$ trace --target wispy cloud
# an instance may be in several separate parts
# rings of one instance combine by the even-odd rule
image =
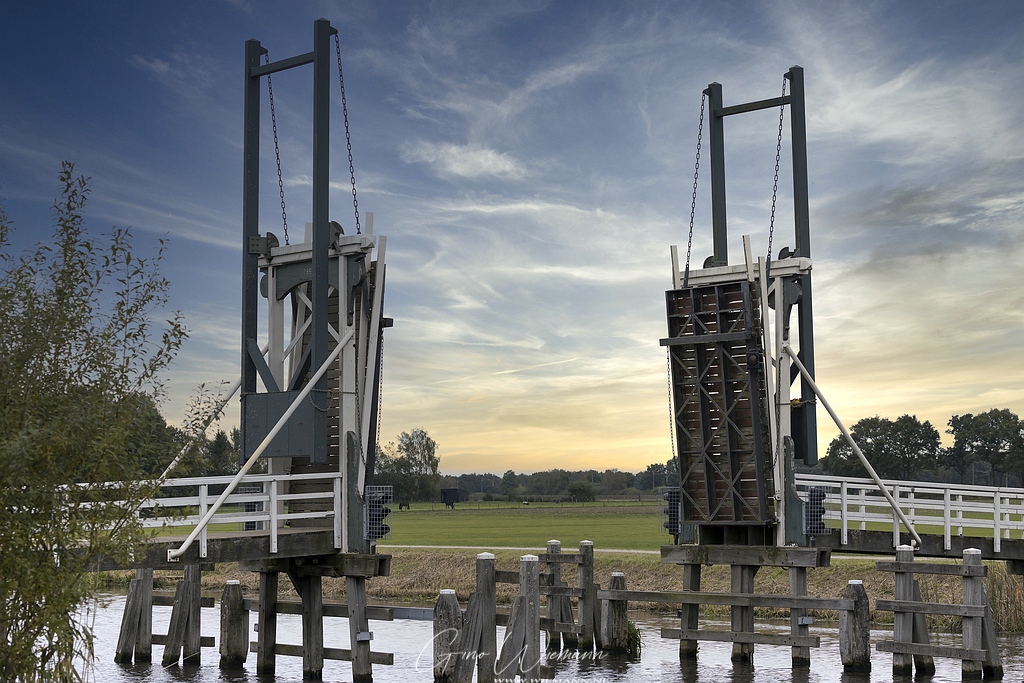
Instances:
[[[510,155],[490,149],[469,145],[459,145],[448,143],[434,143],[426,141],[418,141],[403,146],[403,156],[406,161],[412,163],[421,162],[429,165],[442,176],[471,179],[481,177],[494,177],[504,179],[519,179],[528,175],[526,168]]]

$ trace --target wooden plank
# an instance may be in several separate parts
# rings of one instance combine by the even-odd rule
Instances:
[[[140,581],[139,591],[140,605],[141,603],[139,622],[135,646],[134,658],[135,664],[152,662],[152,640],[153,570],[149,568],[136,568],[136,579]]]
[[[343,661],[352,661],[351,651],[346,649],[326,647],[322,650],[324,659]],[[277,643],[274,647],[274,654],[288,656],[292,656],[303,657],[303,647],[299,645]],[[383,653],[370,651],[370,662],[373,664],[390,665],[394,664],[394,653]],[[250,651],[255,652],[259,649],[256,642],[250,643]]]
[[[878,561],[875,566],[878,571],[893,572],[909,572],[919,574],[946,575],[972,577],[987,577],[987,566],[970,566],[951,564],[933,564],[909,562]]]
[[[894,617],[894,641],[898,644],[913,643],[913,614],[905,612],[895,612]],[[914,574],[910,572],[896,572],[894,586],[895,599],[899,601],[913,601],[913,582]],[[913,672],[913,660],[909,653],[901,651],[894,651],[893,662],[893,676],[910,676]],[[896,562],[906,565],[914,565],[914,551],[912,547],[907,545],[899,545],[896,550]]]
[[[962,621],[962,635],[964,649],[983,650],[983,621],[981,617],[965,617]],[[977,576],[972,575],[963,577],[962,600],[965,605],[985,606],[987,602],[983,579]],[[962,659],[962,679],[982,678],[984,662],[988,655],[981,657],[971,657]],[[970,567],[983,568],[980,549],[964,549],[963,556],[963,566]]]
[[[915,613],[913,617],[913,633],[912,642],[919,644],[930,644],[930,637],[927,628],[927,620],[924,613]],[[935,672],[934,658],[927,655],[914,655],[915,673],[919,676],[932,676]],[[913,580],[913,600],[917,602],[923,602],[918,578]]]
[[[555,553],[550,552],[548,553],[543,553],[538,556],[540,562],[549,564],[556,563],[565,563],[580,564],[583,560],[581,554]]]
[[[393,607],[381,606],[366,606],[366,617],[373,620],[391,621],[395,619]],[[323,605],[323,616],[348,618],[349,614],[348,604],[338,603],[325,603]],[[302,602],[290,600],[281,600],[276,603],[276,614],[302,614]],[[244,603],[247,610],[258,610],[258,600],[246,599]]]
[[[831,550],[816,548],[768,548],[760,546],[712,545],[687,545],[685,546],[661,546],[662,563],[792,567],[820,567],[829,566]]]
[[[666,603],[732,605],[783,608],[796,608],[843,611],[854,609],[854,601],[835,598],[821,598],[810,596],[802,596],[724,593],[702,592],[669,592],[628,590],[624,591],[606,590],[598,590],[597,595],[598,599],[624,600],[646,602]]]
[[[499,656],[495,666],[495,673],[498,679],[512,680],[518,672],[518,666],[519,658],[522,654],[525,646],[525,622],[526,600],[525,596],[518,596],[514,599],[509,616],[509,626],[506,631]]]
[[[496,587],[494,579],[494,571],[495,559],[493,554],[485,552],[477,555],[476,562],[476,593],[480,596],[481,606],[481,634],[479,646],[479,656],[477,666],[477,677],[478,683],[493,683],[495,679],[495,665],[497,654],[496,625]]]
[[[981,606],[911,601],[877,599],[875,604],[876,610],[889,611],[967,617],[977,617],[984,616],[985,608]]]
[[[519,585],[519,572],[517,571],[495,570],[494,574],[495,578],[494,579],[496,583],[505,583]]]
[[[178,664],[184,639],[188,608],[187,604],[191,582],[182,580],[177,583],[175,603],[173,607],[169,624],[167,637],[162,658],[162,666],[166,668]]]
[[[455,665],[454,676],[454,683],[471,683],[479,652],[482,633],[483,611],[483,597],[478,593],[474,592],[470,596],[461,632],[454,648],[454,652],[458,658]]]
[[[157,606],[173,606],[174,602],[174,595],[166,592],[162,593],[154,592],[152,596],[152,605]],[[216,606],[216,600],[212,597],[200,597],[200,606],[206,608],[211,608]],[[248,609],[256,609],[256,607],[251,607]],[[254,605],[257,601],[252,601]]]
[[[549,562],[542,558],[561,557],[561,545],[559,540],[554,539],[547,542],[547,553],[539,555],[546,564],[546,575],[549,580],[549,585],[555,587],[563,585],[561,581],[561,565],[557,562]],[[563,601],[561,597],[549,597],[546,602],[546,618],[549,623],[561,622],[561,609]],[[562,645],[562,634],[558,630],[546,629],[546,650],[551,653],[560,652]]]
[[[987,655],[986,650],[976,650],[952,646],[919,644],[915,643],[898,643],[888,640],[876,641],[876,650],[880,652],[888,652],[912,655],[917,654],[929,655],[934,657],[951,658],[964,660],[969,659],[980,661],[985,659]]]
[[[583,596],[583,591],[579,588],[564,586],[543,586],[539,589],[541,594],[556,597],[572,597],[579,598]]]
[[[202,647],[209,648],[216,647],[216,639],[212,636],[200,636],[200,646]],[[166,645],[168,641],[168,636],[165,634],[152,634],[151,642],[155,645]]]
[[[122,618],[118,639],[115,650],[114,661],[118,663],[131,663],[137,639],[142,605],[140,597],[142,583],[140,579],[132,579],[130,582]]]
[[[700,604],[683,604],[680,613],[680,625],[682,630],[694,631],[699,627],[699,618]],[[699,593],[701,582],[701,565],[697,564],[683,565],[683,586],[688,592]],[[694,640],[680,639],[679,646],[679,656],[681,660],[697,660],[698,642]]]
[[[820,647],[820,638],[816,636],[794,636],[790,634],[771,634],[755,632],[744,632],[662,628],[661,633],[661,638],[711,641],[785,646]]]
[[[790,589],[790,594],[795,597],[805,597],[807,593],[807,569],[803,567],[793,567],[788,569]],[[791,635],[802,637],[809,635],[809,627],[806,621],[805,608],[792,608],[790,611]],[[803,646],[793,646],[792,651],[792,666],[810,667],[810,649]]]

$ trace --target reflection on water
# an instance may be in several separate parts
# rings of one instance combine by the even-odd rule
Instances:
[[[590,683],[676,681],[687,683],[866,683],[892,680],[892,654],[872,652],[872,674],[844,674],[840,661],[836,625],[819,623],[811,627],[811,634],[821,637],[821,647],[811,651],[812,667],[793,669],[790,664],[791,648],[757,645],[753,666],[731,662],[731,643],[701,642],[697,661],[678,661],[678,641],[660,639],[661,627],[678,627],[677,619],[633,612],[631,617],[643,631],[643,651],[639,660],[606,654],[581,658],[570,652],[554,661],[557,682],[584,681]],[[125,598],[115,595],[108,603],[99,605],[95,620],[97,657],[91,679],[103,683],[203,683],[222,682],[269,683],[302,682],[301,658],[278,656],[276,676],[256,676],[254,656],[250,655],[246,671],[228,674],[219,671],[217,648],[203,648],[203,666],[164,669],[159,664],[162,646],[154,646],[154,664],[121,666],[112,662]],[[374,666],[374,680],[381,682],[432,681],[431,660],[432,623],[411,621],[371,622],[374,651],[395,652],[395,666]],[[1024,636],[1010,636],[999,638],[1006,681],[1020,681],[1024,672]],[[935,676],[896,679],[896,683],[951,683],[961,681],[960,662],[955,660],[937,659]],[[325,646],[348,648],[348,623],[344,618],[325,619]],[[301,619],[295,615],[278,615],[278,640],[283,643],[301,643]],[[351,668],[347,662],[327,661],[324,670],[324,681],[351,681]],[[202,635],[218,637],[219,612],[215,607],[202,609]],[[154,633],[166,633],[170,607],[154,607]],[[932,642],[959,646],[959,636],[933,635]],[[872,630],[872,642],[892,637],[891,630]],[[759,625],[758,629],[788,632],[788,623],[771,626]],[[702,628],[728,629],[726,623],[703,623]]]

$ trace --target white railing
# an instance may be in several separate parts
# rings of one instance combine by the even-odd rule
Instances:
[[[199,532],[199,558],[206,558],[209,533],[245,531],[247,523],[255,523],[256,527],[269,535],[271,553],[278,553],[278,535],[286,523],[297,520],[333,520],[334,547],[341,548],[341,474],[312,473],[293,475],[247,475],[227,497]],[[148,500],[140,506],[136,514],[145,528],[196,527],[210,512],[213,501],[234,480],[234,476],[217,476],[168,479],[160,484],[161,496]],[[322,482],[329,485],[329,490],[318,492],[288,493],[287,483]],[[174,490],[189,487],[197,489],[195,495],[180,495]],[[293,512],[293,507],[313,507],[321,510]],[[292,505],[299,502],[307,504],[300,506]],[[248,492],[258,487],[259,492]]]
[[[923,534],[943,534],[945,550],[951,550],[951,536],[993,537],[993,551],[1000,552],[1002,539],[1024,538],[1024,489],[907,481],[881,480],[917,531]],[[876,530],[892,529],[894,547],[900,544],[901,523],[872,479],[822,475],[796,474],[797,490],[805,492],[814,487],[824,487],[828,489],[824,504],[829,527],[839,529],[842,544],[847,544],[849,530]]]

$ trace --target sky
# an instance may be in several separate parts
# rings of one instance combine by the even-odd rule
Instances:
[[[245,39],[258,38],[274,60],[310,51],[314,19],[324,17],[339,30],[360,212],[373,211],[376,233],[389,236],[386,314],[396,320],[386,336],[381,441],[421,427],[438,442],[442,473],[608,468],[637,471],[672,456],[666,375],[664,291],[671,287],[670,245],[686,246],[701,93],[710,81],[722,83],[726,105],[777,97],[789,66],[805,68],[817,381],[847,426],[864,417],[914,414],[942,431],[951,415],[1006,407],[1024,416],[1024,4],[1014,2],[557,2],[505,0],[498,2],[266,2],[230,0],[82,3],[0,1],[0,202],[14,220],[16,246],[47,237],[61,160],[70,160],[91,179],[90,230],[131,227],[141,254],[168,240],[163,272],[172,281],[170,308],[181,311],[192,334],[167,375],[166,418],[177,424],[198,384],[234,380],[239,373],[243,52]],[[777,109],[731,117],[725,122],[730,253],[748,233],[757,254],[766,252],[778,127]],[[297,242],[311,213],[311,68],[274,75],[274,95],[290,233]],[[339,92],[332,103],[331,216],[347,227],[354,223]],[[283,234],[265,89],[261,158],[261,229]],[[793,243],[788,122],[782,153],[774,250]],[[705,145],[693,236],[693,262],[711,254],[710,195]],[[839,432],[819,409],[820,450]],[[237,403],[220,426],[237,424]]]

